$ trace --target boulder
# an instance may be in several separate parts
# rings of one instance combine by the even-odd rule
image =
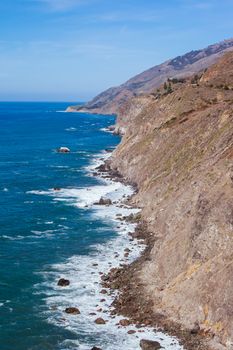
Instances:
[[[62,278],[60,279],[59,280],[57,284],[58,286],[65,287],[70,285],[70,281],[67,279]]]
[[[91,350],[103,350],[100,348],[95,346],[93,347],[92,348]]]
[[[103,289],[99,292],[102,294],[107,294],[107,290]]]
[[[140,342],[140,346],[142,350],[157,350],[162,349],[160,343],[156,341],[154,341],[142,339]]]
[[[107,198],[105,198],[101,197],[99,201],[96,203],[94,204],[101,205],[111,205],[112,203],[111,199]]]
[[[57,152],[60,153],[69,153],[70,151],[71,150],[67,147],[61,147],[57,149]]]
[[[80,314],[80,312],[78,308],[74,307],[69,307],[65,309],[65,311],[67,314],[71,314],[75,315]]]
[[[107,129],[110,131],[114,131],[115,129],[115,125],[110,125],[110,127],[109,125]]]
[[[127,319],[123,319],[119,321],[119,325],[123,326],[126,327],[124,326],[129,326],[130,325],[130,321]]]
[[[103,325],[107,323],[106,322],[103,318],[97,318],[95,321],[95,323],[99,325]]]

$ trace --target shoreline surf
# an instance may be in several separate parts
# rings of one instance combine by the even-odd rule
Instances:
[[[138,213],[139,209],[131,207],[124,201],[134,194],[133,187],[124,184],[115,179],[106,178],[101,172],[96,173],[101,165],[112,155],[109,151],[95,157],[90,165],[86,167],[87,176],[94,176],[98,178],[100,184],[92,187],[73,189],[62,189],[58,191],[51,190],[37,193],[39,195],[48,195],[53,196],[55,200],[63,201],[69,205],[76,206],[90,215],[90,220],[100,219],[107,223],[115,233],[115,237],[108,240],[103,244],[93,245],[91,254],[74,256],[70,257],[65,263],[50,265],[43,284],[47,308],[46,315],[48,322],[64,328],[78,335],[79,340],[66,340],[62,345],[63,350],[76,346],[81,350],[89,350],[95,345],[104,350],[118,350],[122,348],[129,350],[140,349],[139,343],[142,338],[160,342],[161,346],[168,350],[179,350],[183,349],[178,340],[154,329],[149,327],[141,327],[131,324],[123,326],[118,323],[125,317],[113,314],[114,309],[112,305],[119,292],[102,287],[102,277],[107,275],[111,269],[125,266],[130,264],[139,258],[145,247],[143,242],[132,238],[129,234],[134,232],[137,224],[129,223],[126,219],[129,215]],[[79,309],[81,315],[68,315],[63,311],[69,307],[75,307]],[[60,278],[64,278],[70,281],[70,286],[60,288],[57,284]],[[102,197],[112,200],[110,205],[101,205],[97,204]],[[99,317],[105,322],[101,325],[94,323]]]

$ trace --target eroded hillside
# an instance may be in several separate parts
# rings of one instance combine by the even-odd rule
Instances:
[[[143,93],[150,93],[153,89],[157,88],[169,78],[178,78],[190,76],[208,67],[215,62],[226,52],[233,49],[233,39],[229,39],[216,44],[211,45],[203,49],[193,51],[169,60],[161,64],[155,66],[133,77],[123,84],[117,87],[113,87],[101,93],[83,107],[78,106],[69,108],[68,111],[73,111],[77,110],[85,112],[109,114],[118,114],[125,102],[130,100],[132,97],[137,96]]]
[[[143,286],[144,294],[153,301],[153,312],[163,314],[168,318],[189,328],[198,323],[202,333],[213,336],[211,343],[214,349],[233,349],[233,134],[233,53],[227,53],[220,61],[205,72],[181,82],[175,81],[155,91],[151,94],[137,97],[126,103],[121,110],[121,116],[118,120],[118,125],[124,129],[125,134],[120,145],[114,153],[111,166],[119,171],[129,180],[137,184],[139,190],[132,201],[142,208],[142,218],[147,222],[149,230],[156,239],[149,258],[144,261],[137,274]]]

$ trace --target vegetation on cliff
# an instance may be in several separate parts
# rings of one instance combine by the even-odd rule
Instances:
[[[79,110],[81,111],[93,113],[118,114],[122,106],[133,97],[146,93],[150,93],[152,90],[157,88],[165,82],[166,82],[168,78],[179,81],[184,77],[190,76],[208,67],[215,62],[226,52],[233,49],[233,39],[229,39],[216,44],[211,45],[204,49],[192,51],[186,54],[167,61],[159,65],[157,65],[143,72],[132,78],[120,86],[111,88],[103,92],[97,96],[91,101],[84,106],[73,106],[71,111]],[[170,86],[168,82],[168,89]]]

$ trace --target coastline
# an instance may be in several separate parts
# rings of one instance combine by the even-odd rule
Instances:
[[[146,222],[141,217],[140,212],[139,215],[131,215],[125,219],[129,222],[136,224],[134,232],[129,233],[132,238],[141,241],[145,245],[145,249],[141,253],[139,257],[128,265],[122,266],[116,269],[111,269],[102,280],[102,287],[118,292],[113,303],[114,310],[110,312],[114,315],[121,315],[125,317],[129,320],[129,324],[135,324],[139,329],[148,326],[178,339],[186,350],[211,350],[207,344],[208,336],[197,329],[186,329],[179,324],[168,319],[163,314],[154,314],[152,311],[152,300],[145,298],[144,287],[138,277],[141,265],[145,261],[150,259],[150,253],[157,239],[148,231]],[[121,174],[111,169],[111,158],[98,168],[101,170],[100,174],[106,172],[107,176],[115,181],[119,181],[126,185],[130,185],[134,188],[134,192],[131,197],[127,200],[127,205],[134,207],[130,201],[138,190],[136,184],[128,182]]]
[[[103,224],[103,234],[106,229],[106,224],[114,234],[107,238],[105,242],[93,245],[89,255],[72,255],[68,260],[58,264],[51,265],[45,279],[44,283],[46,298],[48,323],[73,331],[77,336],[77,340],[63,342],[62,346],[70,345],[81,350],[89,350],[96,347],[103,350],[116,350],[123,349],[132,350],[141,349],[139,344],[142,339],[159,342],[164,349],[171,350],[184,350],[177,339],[147,325],[141,326],[137,323],[133,323],[115,311],[114,301],[118,296],[118,290],[104,286],[103,282],[107,282],[109,271],[117,270],[126,267],[138,259],[145,248],[145,244],[140,237],[133,239],[136,223],[129,219],[138,214],[139,209],[131,206],[128,201],[136,189],[132,184],[128,184],[117,172],[107,172],[103,171],[112,153],[109,149],[94,156],[90,165],[85,168],[87,175],[99,178],[99,184],[86,188],[53,190],[37,192],[38,195],[49,195],[60,201],[66,201],[72,197],[78,199],[74,205],[81,209],[91,222],[100,219]],[[101,203],[101,198],[111,199],[111,204]],[[70,281],[66,286],[59,285],[60,280]]]

